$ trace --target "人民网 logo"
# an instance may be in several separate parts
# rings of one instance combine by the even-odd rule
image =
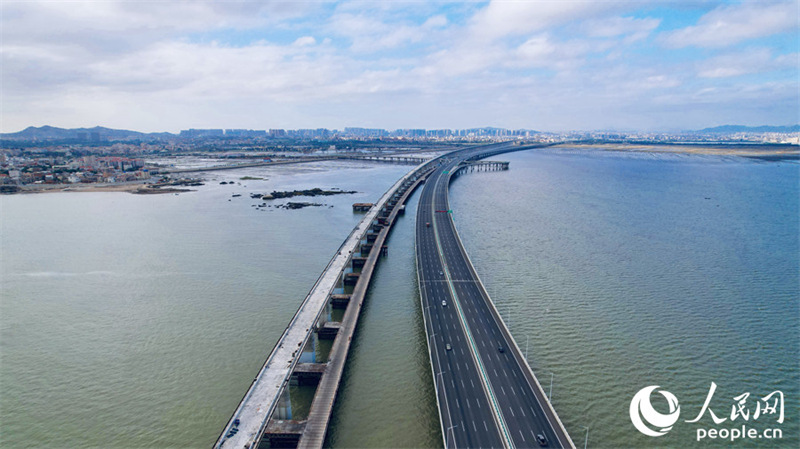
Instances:
[[[651,402],[651,394],[660,386],[654,385],[643,388],[635,394],[630,404],[630,417],[633,424],[640,432],[646,435],[654,437],[661,436],[667,433],[678,420],[680,412],[680,408],[677,398],[671,393],[665,390],[657,391],[668,401],[669,413],[663,414],[654,409]]]
[[[727,439],[734,441],[742,438],[751,439],[783,439],[783,430],[776,427],[762,429],[746,425],[750,420],[755,421],[766,415],[777,416],[776,422],[781,425],[784,421],[784,396],[782,391],[776,390],[762,397],[747,401],[751,396],[750,391],[732,397],[733,401],[730,407],[730,414],[715,412],[711,409],[712,401],[718,385],[712,381],[705,400],[695,419],[683,420],[687,423],[699,423],[704,416],[708,416],[715,427],[727,422],[744,421],[741,425],[720,428],[704,426],[696,429],[696,440],[713,439]],[[631,420],[635,428],[643,434],[652,437],[662,436],[669,432],[679,419],[680,407],[676,396],[656,385],[652,385],[639,390],[631,400],[629,411]],[[652,394],[657,391],[667,401],[669,413],[661,413],[655,410],[652,404]]]

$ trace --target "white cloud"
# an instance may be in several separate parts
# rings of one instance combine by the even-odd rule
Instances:
[[[614,41],[595,41],[574,39],[567,41],[555,41],[547,32],[532,37],[516,48],[508,65],[513,66],[523,66],[544,67],[556,70],[571,70],[581,66],[586,62],[587,55],[603,52],[614,46]]]
[[[494,0],[489,3],[486,8],[478,12],[473,18],[471,26],[471,33],[479,38],[492,40],[506,36],[532,33],[573,21],[585,19],[625,7],[617,2],[593,2],[537,0],[531,1],[500,1]]]
[[[446,15],[436,15],[431,17],[426,20],[422,27],[427,29],[434,28],[439,28],[444,27],[448,25],[448,21]]]
[[[299,47],[315,45],[316,43],[316,39],[312,36],[304,36],[295,40],[293,44],[295,46],[299,46]]]
[[[419,25],[400,20],[394,22],[386,21],[381,17],[363,14],[337,13],[329,20],[326,30],[330,33],[348,38],[351,42],[350,50],[356,53],[373,53],[397,48],[426,41],[431,42],[445,30],[448,23],[445,16],[439,15],[428,18],[425,22]]]
[[[640,40],[648,36],[660,24],[661,20],[653,18],[645,18],[639,19],[631,17],[604,17],[584,21],[580,28],[587,36],[597,38],[609,38],[625,36],[627,42],[632,42]]]
[[[696,25],[673,31],[665,34],[663,40],[665,45],[672,48],[680,48],[690,46],[717,48],[729,46],[747,40],[798,29],[798,4],[796,0],[792,1],[775,3],[757,2],[734,5],[721,6],[702,16]]]
[[[459,127],[488,125],[550,129],[608,127],[620,122],[629,128],[662,124],[661,114],[702,104],[706,115],[714,113],[714,95],[727,109],[743,100],[752,115],[760,108],[763,117],[785,116],[795,96],[777,102],[772,94],[761,98],[749,92],[790,92],[792,70],[797,73],[798,55],[764,45],[695,62],[676,50],[669,59],[660,57],[663,49],[646,40],[661,23],[657,15],[640,18],[640,2],[531,1],[458,4],[387,2],[350,2],[342,4],[183,1],[179,2],[49,2],[1,3],[2,21],[3,131],[35,124],[87,126],[103,124],[146,130],[175,130],[187,127],[327,127],[356,126]],[[741,17],[733,12],[754,9],[771,18],[772,3],[757,9],[752,4],[716,8],[693,27],[699,42],[705,42],[701,28],[714,17]],[[779,86],[763,87],[766,78],[751,83],[762,87],[753,91],[737,74],[767,72]],[[772,22],[754,14],[745,34]],[[668,126],[689,120],[676,112]]]
[[[728,53],[713,57],[698,64],[698,76],[705,78],[722,78],[733,77],[748,74],[795,68],[798,68],[798,54],[779,55],[773,58],[771,50],[766,48],[751,48],[733,53]]]

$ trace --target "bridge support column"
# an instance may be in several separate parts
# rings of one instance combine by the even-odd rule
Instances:
[[[304,346],[298,360],[300,364],[301,363],[316,363],[317,343],[318,338],[316,332],[312,332],[308,340]]]
[[[273,414],[273,419],[287,420],[291,420],[292,416],[292,412],[291,399],[289,390],[288,386],[283,389],[283,391],[278,401],[275,410]]]
[[[331,300],[329,299],[326,304],[324,313],[320,315],[324,316],[324,320],[322,320],[321,319],[323,326],[325,322],[332,321],[333,319],[332,315],[333,311],[333,308]]]

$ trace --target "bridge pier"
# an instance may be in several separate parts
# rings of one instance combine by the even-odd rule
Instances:
[[[292,385],[300,386],[303,385],[317,385],[324,373],[327,365],[326,363],[298,363],[292,373]]]
[[[306,426],[307,421],[298,421],[282,419],[271,419],[264,433],[261,444],[258,449],[269,447],[270,448],[296,448]]]
[[[349,272],[351,273],[346,273],[344,277],[344,284],[346,285],[355,286],[358,281],[360,274],[359,273]]]
[[[331,321],[324,323],[324,325],[317,328],[317,334],[319,339],[334,340],[341,328],[341,323]]]
[[[347,294],[332,294],[330,303],[332,308],[339,309],[346,309],[350,301],[351,295]]]
[[[510,163],[506,161],[465,161],[455,169],[453,176],[457,176],[463,173],[479,172],[486,171],[501,171],[508,170]]]
[[[367,259],[366,257],[362,257],[358,256],[359,257],[353,257],[351,260],[351,266],[355,271],[355,269],[359,269],[363,267]]]
[[[392,192],[380,199],[379,205],[391,202],[391,206],[377,210],[371,208],[354,233],[346,240],[342,250],[333,258],[295,315],[217,441],[215,448],[230,447],[253,449],[257,447],[322,447],[350,345],[364,301],[369,282],[379,258],[387,254],[388,249],[385,242],[391,226],[410,193],[432,169],[428,169],[406,177],[394,187],[399,194]],[[311,391],[308,386],[313,387],[313,397],[310,408],[306,409],[305,399]],[[292,392],[296,397],[293,411]],[[240,432],[229,432],[236,427]],[[372,251],[377,245],[378,251]]]

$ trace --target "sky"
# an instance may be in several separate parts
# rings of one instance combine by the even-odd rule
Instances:
[[[298,129],[343,127],[457,129],[488,126],[546,131],[593,130],[644,131],[690,130],[726,124],[757,125],[787,125],[800,123],[800,0],[760,0],[738,1],[550,0],[467,2],[413,1],[114,1],[0,0],[0,132],[15,132],[30,126],[86,127],[101,126],[149,132],[174,132],[190,128]]]

